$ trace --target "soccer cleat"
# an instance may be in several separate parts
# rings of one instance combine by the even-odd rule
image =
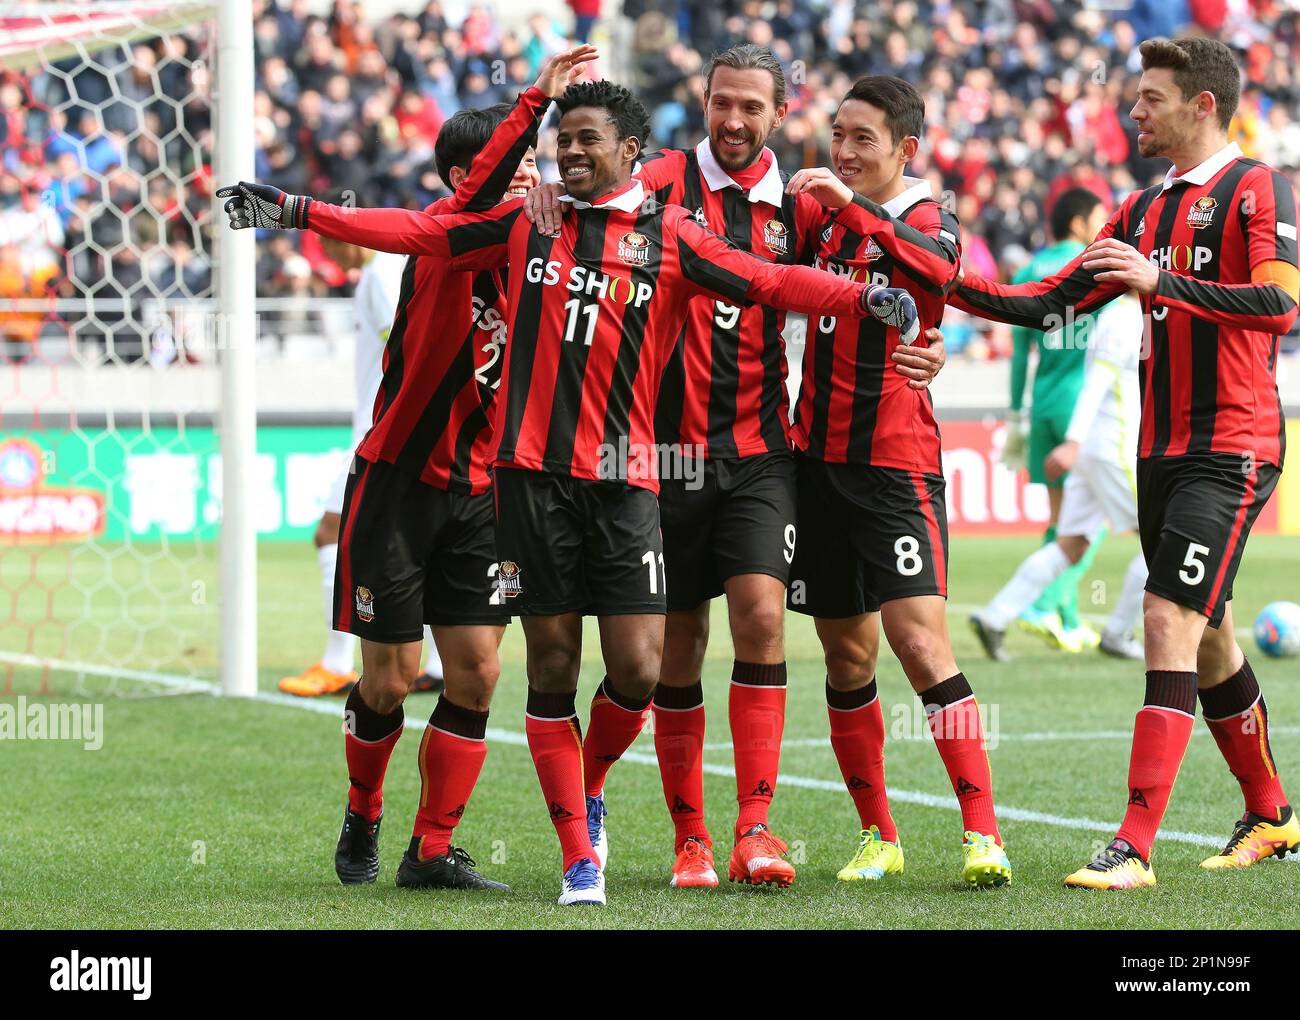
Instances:
[[[342,884],[367,884],[375,882],[379,871],[379,836],[382,814],[372,822],[348,807],[345,811],[345,816],[336,849],[335,862],[336,874]]]
[[[1131,660],[1141,660],[1145,658],[1144,648],[1141,642],[1136,639],[1132,633],[1117,634],[1106,631],[1101,636],[1098,647],[1100,653],[1116,658]]]
[[[859,846],[855,855],[837,874],[837,879],[846,882],[879,880],[890,874],[902,874],[904,870],[904,856],[899,843],[882,840],[877,826],[861,831]]]
[[[1011,866],[1004,850],[992,837],[973,831],[965,831],[962,849],[964,860],[962,876],[967,885],[976,888],[987,888],[1008,885],[1011,880]]]
[[[564,874],[562,881],[562,890],[557,902],[560,906],[581,905],[602,905],[606,904],[604,874],[591,859],[584,857],[575,862]]]
[[[475,862],[464,849],[450,846],[446,855],[436,855],[427,860],[420,860],[420,837],[414,837],[404,854],[396,874],[396,886],[403,888],[441,888],[509,891],[508,885],[488,879],[475,871]]]
[[[319,661],[300,675],[283,677],[278,684],[280,691],[296,696],[309,697],[348,693],[357,682],[358,673],[336,673],[325,668]]]
[[[1017,619],[1017,625],[1026,632],[1042,638],[1054,644],[1051,632],[1063,630],[1058,612],[1038,610],[1032,606],[1023,611]]]
[[[697,837],[689,837],[678,854],[673,866],[670,887],[677,888],[714,888],[719,884],[711,848]]]
[[[413,693],[441,693],[444,689],[445,684],[443,679],[427,672],[421,672],[415,680],[412,689]]]
[[[606,866],[608,858],[608,841],[604,821],[607,814],[602,794],[586,797],[588,835],[592,846],[596,854],[597,863],[602,872]]]
[[[1018,618],[1018,625],[1026,631],[1042,638],[1052,647],[1065,652],[1077,654],[1089,647],[1094,647],[1098,638],[1096,632],[1082,624],[1074,628],[1066,628],[1057,612],[1041,612],[1030,608]]]
[[[1156,885],[1156,879],[1149,863],[1127,842],[1117,838],[1101,851],[1093,861],[1065,878],[1064,883],[1065,887],[1104,890],[1121,890]]]
[[[1291,852],[1300,852],[1300,821],[1289,804],[1281,810],[1279,819],[1270,819],[1265,816],[1249,812],[1235,824],[1233,834],[1222,852],[1201,862],[1201,867],[1208,870],[1245,868],[1269,857],[1283,858]]]
[[[783,888],[791,885],[795,877],[795,868],[781,856],[788,851],[787,845],[772,834],[764,823],[756,823],[737,840],[729,861],[729,879],[755,885],[774,883]]]
[[[1004,647],[1005,631],[993,629],[985,624],[977,613],[970,616],[970,624],[985,653],[993,660],[1003,662],[1009,661],[1010,657]]]
[[[1081,622],[1072,628],[1065,628],[1064,635],[1069,647],[1064,650],[1075,652],[1091,651],[1098,648],[1101,638],[1097,631],[1085,623]]]

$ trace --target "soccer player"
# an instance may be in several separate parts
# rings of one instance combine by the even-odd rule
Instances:
[[[653,704],[655,744],[676,845],[670,885],[676,888],[713,887],[718,883],[703,802],[704,705],[701,678],[709,634],[711,599],[725,593],[734,652],[729,702],[738,807],[728,872],[732,881],[789,886],[796,874],[783,842],[769,830],[769,810],[777,784],[787,682],[783,630],[785,590],[795,543],[795,473],[788,440],[789,419],[782,311],[764,304],[741,305],[707,294],[692,299],[684,335],[669,362],[655,415],[656,440],[679,451],[692,469],[661,480],[660,496],[665,572],[669,579],[662,671]],[[740,45],[714,55],[704,72],[704,111],[709,135],[689,150],[661,150],[643,155],[636,177],[658,202],[685,207],[699,222],[746,252],[780,265],[812,265],[824,216],[821,205],[809,196],[784,194],[784,177],[765,142],[787,114],[785,72],[766,47]],[[615,714],[595,703],[584,746],[584,769],[591,840],[606,847],[603,783],[620,735]],[[937,330],[931,348],[901,348],[894,364],[917,385],[925,386],[943,359]],[[548,233],[559,227],[558,187],[544,186],[529,196],[528,214]]]
[[[755,301],[778,308],[859,318],[868,314],[886,317],[911,336],[917,329],[915,304],[907,293],[863,286],[808,267],[773,264],[748,254],[700,226],[684,208],[657,203],[631,175],[648,131],[648,113],[627,90],[606,81],[572,85],[559,100],[558,163],[566,193],[559,237],[548,237],[532,227],[514,202],[487,214],[431,218],[396,210],[356,210],[308,204],[303,220],[320,232],[357,231],[367,245],[448,257],[454,267],[483,269],[510,262],[509,336],[493,430],[500,591],[523,619],[528,665],[527,732],[544,797],[564,853],[560,905],[605,902],[603,864],[588,831],[583,747],[575,709],[583,615],[598,616],[606,675],[593,705],[593,725],[606,730],[599,759],[607,771],[638,735],[659,678],[666,598],[657,492],[661,467],[680,471],[675,452],[656,445],[653,420],[661,377],[689,313],[689,298],[704,294],[738,307]]]
[[[355,324],[353,431],[352,449],[361,444],[372,422],[373,406],[383,372],[383,354],[399,299],[404,259],[390,253],[376,253],[342,241],[323,239],[325,254],[344,270],[361,270],[352,301]],[[334,588],[338,543],[344,494],[352,462],[339,471],[326,500],[325,508],[314,534],[325,601],[325,621],[328,633],[321,659],[301,674],[280,679],[279,688],[286,693],[307,697],[349,692],[358,678],[353,668],[358,639],[354,634],[334,629]],[[415,683],[415,690],[438,692],[442,686],[442,667],[435,642],[426,626],[425,664]]]
[[[832,747],[861,820],[858,851],[837,876],[843,881],[878,880],[903,871],[904,857],[888,804],[883,765],[884,727],[875,674],[881,625],[921,703],[963,815],[962,879],[973,887],[999,886],[1011,881],[1011,871],[995,816],[991,776],[978,704],[953,655],[946,622],[947,529],[939,431],[929,393],[915,389],[888,368],[891,350],[908,339],[874,319],[854,320],[827,314],[811,319],[792,436],[798,462],[798,515],[801,531],[792,561],[788,608],[813,617],[824,652]],[[938,326],[960,263],[960,228],[956,218],[933,197],[928,182],[905,176],[905,167],[916,157],[924,130],[924,101],[914,87],[895,76],[867,76],[856,81],[838,108],[832,127],[831,156],[835,167],[800,170],[789,181],[787,192],[812,196],[833,211],[820,235],[819,266],[871,285],[904,288],[915,296],[923,326]]]
[[[445,688],[431,716],[420,746],[421,795],[413,835],[397,873],[398,886],[505,889],[477,872],[471,856],[449,843],[482,768],[489,706],[499,673],[498,649],[508,615],[496,583],[493,507],[488,470],[489,431],[505,337],[504,285],[499,272],[472,272],[425,253],[408,261],[402,277],[402,296],[388,341],[372,426],[358,450],[344,500],[335,603],[337,626],[361,637],[363,676],[346,701],[345,749],[351,786],[334,864],[341,883],[373,883],[378,873],[383,778],[404,724],[403,703],[419,671],[421,626],[431,624],[444,662]],[[522,93],[514,106],[462,111],[442,126],[434,149],[439,172],[454,194],[413,217],[427,219],[444,212],[492,208],[508,193],[519,196],[539,180],[532,147],[546,105],[597,55],[593,47],[580,47],[547,60],[535,86]],[[260,185],[243,183],[220,191],[234,227],[306,227],[312,199]],[[325,235],[382,251],[364,232],[337,227]]]
[[[1062,442],[1044,458],[1048,478],[1066,477],[1054,538],[1025,560],[993,600],[973,615],[977,632],[995,658],[1004,658],[1001,641],[1007,625],[1088,556],[1107,525],[1121,532],[1138,528],[1135,466],[1140,409],[1139,358],[1144,327],[1140,304],[1135,295],[1124,295],[1094,315],[1095,327],[1081,336],[1087,351],[1083,385]],[[1118,599],[1100,637],[1100,651],[1119,658],[1143,659],[1143,648],[1131,633],[1141,609],[1142,593],[1149,572],[1141,552],[1129,563]]]
[[[1150,854],[1191,734],[1198,693],[1207,723],[1245,798],[1245,812],[1221,853],[1202,862],[1205,869],[1238,868],[1300,848],[1300,824],[1286,798],[1269,748],[1267,712],[1255,676],[1236,640],[1231,609],[1232,586],[1252,523],[1275,488],[1282,464],[1284,428],[1275,378],[1278,338],[1294,325],[1299,291],[1295,195],[1285,177],[1228,143],[1227,129],[1239,99],[1240,73],[1227,46],[1211,39],[1149,39],[1140,46],[1143,71],[1132,115],[1142,156],[1163,156],[1173,163],[1163,182],[1128,196],[1087,250],[1047,280],[1010,287],[968,276],[953,301],[975,314],[1041,328],[1046,316],[1088,312],[1131,289],[1138,291],[1148,323],[1141,377],[1142,406],[1137,469],[1139,533],[1149,572],[1143,608],[1147,695],[1134,723],[1125,818],[1115,839],[1092,862],[1065,878],[1066,886],[1122,890],[1155,883]]]
[[[1086,349],[1079,339],[1088,336],[1095,325],[1094,316],[1082,315],[1049,332],[1018,326],[1014,327],[1010,401],[1011,419],[1007,440],[1009,462],[1024,455],[1031,481],[1047,486],[1051,516],[1043,543],[1054,542],[1066,475],[1050,475],[1045,468],[1047,456],[1063,442],[1083,380]],[[1013,283],[1040,279],[1060,269],[1084,249],[1105,223],[1109,212],[1099,195],[1082,187],[1063,191],[1051,209],[1050,224],[1055,242],[1037,253],[1015,277]],[[1092,562],[1099,541],[1093,541],[1082,559],[1065,572],[1020,618],[1029,630],[1042,634],[1062,650],[1077,652],[1096,642],[1096,634],[1078,616],[1078,586]],[[1037,347],[1027,437],[1023,407],[1030,349]],[[1001,647],[984,644],[992,658],[998,659]]]

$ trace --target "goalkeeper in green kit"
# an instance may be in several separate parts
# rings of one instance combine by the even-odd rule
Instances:
[[[1031,481],[1048,486],[1051,517],[1043,542],[1054,541],[1065,476],[1048,479],[1044,465],[1049,454],[1066,439],[1066,432],[1083,383],[1087,344],[1095,324],[1093,314],[1081,315],[1050,334],[1020,326],[1014,328],[1009,427],[1002,460],[1012,467],[1027,467]],[[1106,223],[1108,210],[1100,197],[1087,189],[1073,188],[1062,193],[1051,210],[1050,222],[1055,243],[1040,250],[1013,280],[1013,284],[1043,279],[1063,268],[1088,245]],[[1078,612],[1078,587],[1090,567],[1104,532],[1089,547],[1083,558],[1052,584],[1020,618],[1021,625],[1065,651],[1078,652],[1097,646],[1098,634],[1080,620]],[[1030,348],[1037,345],[1037,358],[1027,425],[1023,408]]]

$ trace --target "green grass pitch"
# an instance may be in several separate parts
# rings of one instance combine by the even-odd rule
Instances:
[[[840,884],[833,877],[855,847],[858,824],[828,744],[820,651],[808,620],[788,616],[789,710],[772,827],[792,844],[799,875],[791,890],[777,891],[724,884],[713,892],[668,889],[672,835],[647,736],[613,769],[606,791],[611,849],[606,910],[557,908],[559,855],[522,736],[523,640],[517,625],[507,634],[487,765],[457,837],[489,875],[513,885],[508,895],[398,891],[392,878],[409,833],[418,791],[417,732],[404,735],[388,773],[380,881],[372,887],[340,888],[331,865],[346,784],[338,716],[264,700],[239,701],[89,679],[76,695],[104,703],[105,746],[92,753],[69,741],[7,741],[0,747],[7,790],[0,802],[0,927],[804,928],[1300,928],[1299,867],[1271,861],[1237,874],[1205,874],[1197,866],[1242,812],[1240,795],[1200,720],[1164,826],[1185,840],[1162,839],[1154,857],[1159,887],[1122,895],[1064,891],[1059,882],[1110,837],[1123,809],[1129,733],[1142,692],[1142,665],[1052,652],[1030,635],[1012,634],[1013,664],[995,666],[979,654],[962,610],[990,596],[1034,540],[981,538],[952,542],[950,621],[959,661],[997,726],[998,743],[990,753],[1014,882],[1002,890],[970,892],[959,883],[961,823],[933,743],[916,731],[915,700],[894,658],[882,652],[879,675],[888,731],[887,770],[907,862],[906,874],[878,884]],[[261,691],[315,659],[321,639],[319,584],[311,548],[264,545],[260,551]],[[735,806],[725,707],[731,651],[720,599],[704,681],[709,717],[706,788],[708,814],[724,875]],[[1256,536],[1237,582],[1238,620],[1246,625],[1269,600],[1296,597],[1300,541]],[[1244,639],[1269,700],[1275,758],[1293,790],[1300,781],[1300,689],[1294,661],[1268,661]],[[194,631],[187,653],[199,671],[212,677],[212,606],[193,605],[191,579],[178,577],[173,629]],[[1116,592],[1136,539],[1107,540],[1091,573]],[[594,631],[589,629],[580,695],[581,713],[602,673]],[[407,720],[427,719],[433,699],[416,695],[407,704]],[[35,690],[38,674],[20,667],[14,688]],[[67,699],[71,678],[53,673],[54,700]],[[23,576],[0,577],[21,598]]]

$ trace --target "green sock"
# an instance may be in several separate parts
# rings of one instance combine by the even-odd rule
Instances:
[[[1033,604],[1033,610],[1039,613],[1049,613],[1057,611],[1058,605],[1060,600],[1057,591],[1061,578],[1048,587]],[[1042,545],[1046,545],[1056,539],[1056,529],[1054,525],[1048,527],[1044,533]]]
[[[1072,630],[1080,625],[1078,609],[1078,588],[1085,578],[1095,558],[1097,550],[1108,532],[1104,527],[1092,542],[1079,562],[1071,567],[1064,573],[1043,593],[1042,600],[1051,599],[1047,611],[1054,609],[1059,613],[1063,627],[1067,630]]]

